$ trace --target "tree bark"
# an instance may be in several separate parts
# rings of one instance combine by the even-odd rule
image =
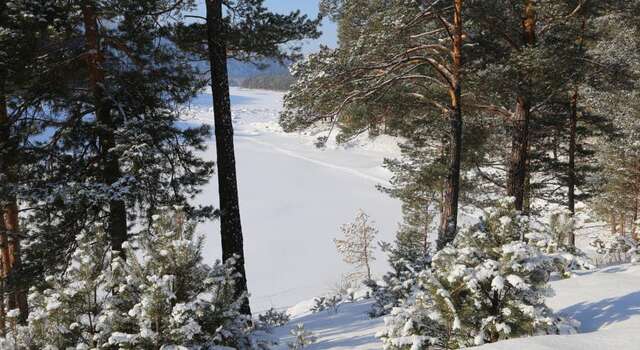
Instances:
[[[572,217],[575,215],[575,191],[576,179],[575,164],[576,146],[577,148],[576,140],[577,118],[578,114],[577,110],[578,92],[576,88],[571,99],[571,111],[569,121],[569,149],[568,174],[568,191],[567,195],[568,207]],[[575,234],[572,229],[569,234],[569,244],[571,247],[575,247]]]
[[[111,114],[113,108],[112,103],[105,93],[106,81],[104,67],[104,55],[101,48],[96,9],[93,1],[87,1],[83,7],[82,11],[85,29],[85,44],[88,51],[88,58],[89,86],[94,100],[98,125],[98,132],[101,156],[101,162],[102,180],[106,185],[110,186],[117,182],[121,177],[120,163],[119,156],[111,151],[116,146],[115,133],[116,126]],[[121,246],[127,239],[127,227],[126,206],[124,200],[112,198],[109,202],[109,223],[108,230],[111,240],[112,249],[120,252],[121,257],[126,258]]]
[[[248,290],[245,268],[245,262],[237,183],[232,119],[230,102],[227,63],[226,36],[222,8],[223,0],[206,0],[207,17],[208,46],[211,69],[211,86],[213,94],[215,136],[216,140],[217,163],[220,207],[221,237],[223,256],[224,261],[235,257],[236,263],[236,269],[239,275],[236,281],[236,297],[245,294],[241,312],[247,315],[251,313],[247,295]]]
[[[460,178],[462,154],[462,138],[463,122],[461,102],[462,37],[463,33],[462,14],[462,0],[455,0],[452,41],[452,74],[453,78],[451,82],[449,91],[451,102],[451,113],[449,117],[450,127],[449,152],[449,166],[441,222],[440,232],[437,243],[437,249],[441,249],[454,240],[456,234],[457,228],[458,207],[460,186]]]
[[[524,207],[524,202],[527,173],[528,141],[529,108],[526,98],[521,96],[517,100],[516,111],[514,114],[512,124],[512,141],[507,190],[507,194],[515,198],[515,209],[522,211]]]
[[[575,161],[577,146],[577,127],[579,91],[578,84],[577,81],[571,99],[571,106],[569,122],[569,153],[568,176],[568,192],[567,196],[568,202],[568,208],[572,217],[575,216],[575,192],[576,180]],[[581,25],[581,29],[578,40],[578,46],[579,50],[582,50],[584,43],[584,33],[586,29],[586,18],[583,17]],[[575,233],[572,229],[569,235],[569,244],[571,247],[575,247]]]
[[[634,196],[633,214],[632,231],[632,238],[636,241],[638,241],[637,223],[638,219],[639,204],[637,191],[636,189]]]
[[[513,116],[512,124],[512,145],[508,175],[507,194],[515,198],[515,206],[516,210],[523,211],[524,207],[525,189],[525,184],[527,176],[528,141],[530,113],[530,103],[528,93],[525,92],[516,98],[516,110]],[[535,0],[525,0],[524,18],[522,22],[523,32],[523,39],[526,47],[530,47],[536,44],[536,23]],[[526,80],[530,79],[524,74],[522,79]],[[527,81],[526,85],[530,85]]]
[[[28,309],[26,291],[20,280],[20,237],[18,207],[15,194],[5,193],[6,198],[0,198],[0,214],[2,218],[0,228],[0,255],[2,267],[3,293],[0,297],[7,299],[6,303],[7,310],[1,310],[4,319],[5,311],[18,308],[20,312],[19,323],[25,323],[28,315]],[[0,179],[10,186],[16,186],[16,152],[17,148],[12,138],[11,131],[11,122],[9,118],[6,97],[6,71],[0,71]]]

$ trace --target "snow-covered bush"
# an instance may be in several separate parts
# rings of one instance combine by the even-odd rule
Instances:
[[[452,244],[437,252],[432,258],[431,267],[419,273],[416,286],[410,296],[391,312],[385,319],[385,329],[377,335],[383,340],[384,349],[421,349],[430,346],[449,348],[457,348],[483,344],[509,338],[529,335],[573,332],[574,328],[569,324],[557,318],[544,303],[549,275],[554,270],[553,261],[534,244],[529,244],[521,240],[528,234],[528,220],[513,209],[512,201],[504,200],[495,208],[488,210],[480,223],[472,227],[461,230]]]
[[[304,325],[302,324],[298,324],[293,328],[291,329],[290,333],[294,338],[294,340],[288,343],[288,347],[292,350],[301,350],[306,346],[315,343],[316,339],[312,332],[305,330]]]
[[[342,301],[342,296],[338,295],[332,295],[328,296],[315,297],[313,300],[314,303],[310,310],[312,313],[316,313],[321,312],[327,310],[333,313],[337,313],[340,305]]]
[[[264,313],[259,315],[258,316],[258,322],[264,327],[270,328],[282,326],[290,321],[290,317],[286,311],[278,311],[273,308],[271,308]]]
[[[602,233],[593,237],[589,244],[594,247],[598,256],[595,258],[600,265],[606,265],[614,263],[633,262],[640,262],[640,242],[636,241],[631,235],[612,234],[607,232],[608,233]]]
[[[568,239],[572,231],[575,231],[575,221],[570,213],[566,210],[557,210],[550,215],[549,222],[541,225],[541,227],[530,227],[526,232],[525,237],[528,243],[537,246],[541,252],[551,258],[556,271],[562,278],[567,278],[571,276],[571,271],[578,270],[589,270],[595,268],[589,257],[578,248],[568,244]]]
[[[422,249],[408,249],[403,243],[402,237],[400,234],[394,247],[387,243],[381,243],[382,251],[388,254],[388,260],[391,267],[390,271],[384,275],[380,281],[367,281],[366,286],[370,288],[372,292],[372,297],[376,300],[369,313],[370,317],[378,317],[389,314],[393,308],[397,306],[410,295],[414,287],[419,273],[430,266],[430,256],[424,254]]]
[[[78,245],[65,274],[47,279],[48,288],[30,293],[31,311],[27,326],[16,332],[18,349],[154,349],[174,347],[192,349],[215,346],[225,346],[240,349],[252,349],[267,348],[268,340],[263,341],[253,337],[250,319],[240,313],[242,299],[234,297],[234,261],[217,262],[212,266],[202,263],[202,238],[195,235],[195,225],[187,220],[182,213],[154,215],[154,221],[147,230],[140,233],[137,240],[125,243],[126,261],[110,251],[108,238],[100,226],[77,238]]]

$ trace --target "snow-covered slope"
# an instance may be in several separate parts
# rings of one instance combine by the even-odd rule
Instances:
[[[343,275],[353,271],[338,257],[332,239],[339,236],[339,226],[352,220],[360,207],[375,220],[380,231],[379,239],[391,241],[400,219],[400,203],[377,190],[375,185],[387,183],[389,175],[381,166],[384,157],[393,155],[395,143],[377,142],[380,146],[375,149],[332,147],[320,151],[313,144],[316,138],[312,136],[284,134],[278,126],[277,120],[282,103],[282,93],[267,91],[232,88],[232,107],[236,132],[235,140],[242,221],[245,238],[246,261],[252,308],[259,312],[272,307],[283,308],[322,293],[334,287]],[[221,258],[219,222],[210,222],[198,227],[206,236],[205,257],[210,260]],[[211,94],[202,94],[191,106],[190,118],[201,122],[212,123]],[[217,205],[217,184],[215,176],[197,200],[202,203]],[[387,270],[386,259],[379,255],[372,270],[380,276]],[[212,144],[205,157],[215,161],[215,150]]]
[[[640,350],[640,282],[640,265],[618,265],[596,271],[581,273],[573,278],[551,282],[555,295],[547,300],[548,304],[558,313],[575,318],[581,322],[580,334],[564,336],[544,336],[516,339],[486,345],[476,348],[485,350]],[[331,349],[371,350],[382,349],[382,345],[375,337],[375,333],[383,327],[383,319],[369,319],[367,314],[372,302],[365,301],[342,305],[337,314],[326,311],[315,314],[307,312],[310,302],[302,303],[289,311],[294,316],[289,325],[276,329],[275,334],[282,340],[279,349],[286,349],[286,343],[291,340],[289,330],[298,323],[303,323],[306,330],[313,332],[318,339],[316,343],[306,348],[310,350]]]

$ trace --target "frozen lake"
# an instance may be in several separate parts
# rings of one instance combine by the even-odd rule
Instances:
[[[313,146],[314,136],[283,134],[276,123],[282,103],[283,93],[232,88],[232,105],[236,134],[235,140],[240,200],[249,288],[253,310],[259,312],[272,306],[280,308],[289,306],[332,289],[344,275],[352,271],[351,267],[342,262],[335,249],[333,238],[340,237],[339,226],[351,221],[360,207],[371,216],[379,230],[378,240],[392,241],[401,215],[399,202],[378,191],[375,185],[387,182],[390,174],[380,166],[384,157],[393,156],[394,145],[374,149],[331,147],[321,150]],[[212,260],[221,258],[219,221],[204,224],[198,229],[207,237],[205,257]],[[192,105],[194,117],[201,122],[212,123],[211,96],[203,93]],[[213,178],[198,199],[200,203],[217,204],[217,180]],[[372,271],[379,276],[387,270],[386,258],[379,252]],[[213,144],[206,157],[215,161],[215,151]]]

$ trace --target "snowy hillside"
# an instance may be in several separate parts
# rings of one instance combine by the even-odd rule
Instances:
[[[572,350],[596,349],[601,350],[627,350],[640,349],[637,333],[640,328],[640,266],[622,265],[605,268],[598,271],[581,273],[570,279],[555,281],[550,284],[556,295],[548,299],[548,305],[561,315],[574,318],[581,322],[579,330],[580,334],[564,336],[545,336],[517,339],[485,345],[477,348],[489,350],[549,350],[553,349]],[[286,349],[286,343],[292,339],[288,331],[297,324],[301,323],[318,338],[316,343],[308,347],[309,350],[332,349],[371,350],[382,348],[382,343],[377,340],[375,335],[384,325],[382,318],[370,319],[367,314],[371,305],[370,301],[342,304],[337,313],[326,311],[314,314],[307,311],[311,302],[302,303],[288,311],[293,317],[289,325],[276,329],[275,333],[281,340],[282,344],[279,349]]]

